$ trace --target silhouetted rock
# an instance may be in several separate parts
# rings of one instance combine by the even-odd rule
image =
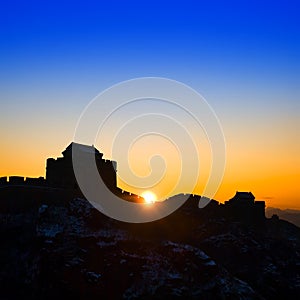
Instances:
[[[263,228],[221,217],[222,206],[214,200],[203,209],[196,208],[201,197],[192,197],[183,207],[167,218],[146,224],[127,224],[110,219],[93,208],[87,200],[64,194],[64,201],[52,201],[51,197],[56,197],[55,193],[45,194],[48,198],[45,202],[42,197],[37,205],[33,202],[15,213],[11,210],[1,212],[1,278],[3,299],[70,299],[97,299],[101,298],[148,299],[178,298],[187,299],[263,299],[280,298],[297,299],[300,295],[299,277],[300,257],[298,252],[300,244],[300,230],[295,226],[281,220],[274,221],[266,219]],[[57,190],[57,196],[62,197]]]

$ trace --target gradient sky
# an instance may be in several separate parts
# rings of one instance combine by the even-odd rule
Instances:
[[[300,208],[300,136],[300,5],[298,1],[50,1],[12,1],[1,2],[0,22],[0,175],[45,176],[45,158],[59,156],[61,152],[72,140],[76,123],[82,111],[89,102],[104,89],[121,81],[138,77],[153,76],[172,78],[189,85],[203,95],[218,115],[223,128],[227,146],[227,160],[224,180],[215,198],[223,201],[233,196],[236,190],[252,191],[257,199],[265,199],[268,206]]]

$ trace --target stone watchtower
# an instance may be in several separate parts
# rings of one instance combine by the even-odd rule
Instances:
[[[246,223],[254,224],[262,222],[265,218],[265,201],[255,201],[254,195],[250,192],[236,192],[235,196],[231,199],[225,202],[225,207],[226,215],[231,218],[237,220],[242,221]]]
[[[46,181],[48,185],[55,187],[59,187],[63,188],[74,189],[78,188],[76,180],[73,169],[72,158],[72,148],[74,144],[83,155],[95,155],[96,164],[100,174],[104,182],[109,189],[113,192],[117,192],[116,167],[116,161],[104,160],[103,157],[103,153],[99,152],[94,146],[85,145],[74,143],[72,142],[62,153],[63,156],[56,159],[52,158],[47,158],[46,169]]]

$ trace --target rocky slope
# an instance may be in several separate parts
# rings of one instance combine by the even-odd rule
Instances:
[[[85,199],[71,198],[63,201],[40,200],[17,212],[5,210],[1,210],[1,299],[79,299],[246,299],[270,299],[279,298],[300,299],[300,230],[295,226],[282,220],[268,220],[258,226],[234,222],[213,214],[207,209],[197,211],[184,208],[165,219],[150,224],[126,224],[109,219],[93,209]]]

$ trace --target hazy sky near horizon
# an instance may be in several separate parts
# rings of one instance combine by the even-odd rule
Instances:
[[[1,4],[0,15],[0,175],[45,176],[45,158],[59,156],[61,152],[72,140],[77,121],[82,111],[91,100],[103,90],[118,82],[138,77],[154,76],[171,78],[187,84],[203,95],[215,111],[223,127],[227,148],[227,159],[224,180],[215,198],[219,200],[226,200],[238,190],[252,191],[257,198],[266,200],[269,206],[300,208],[299,192],[300,168],[300,22],[299,18],[300,6],[299,1],[48,1],[7,1]]]

